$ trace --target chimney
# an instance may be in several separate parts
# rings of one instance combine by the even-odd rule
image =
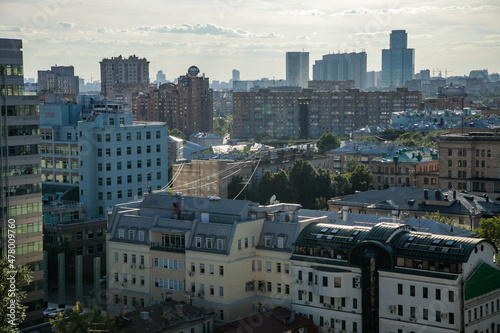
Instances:
[[[428,189],[424,189],[424,199],[429,199],[428,194]]]
[[[457,194],[456,190],[453,190],[453,199],[456,200],[456,192]]]
[[[175,306],[176,308],[176,315],[179,317],[183,317],[183,305],[179,305],[181,304]]]
[[[349,207],[347,206],[343,206],[343,211],[342,218],[343,216],[343,221],[346,222],[348,218],[348,213]]]

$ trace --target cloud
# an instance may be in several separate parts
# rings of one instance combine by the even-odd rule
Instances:
[[[293,10],[289,10],[281,12],[278,13],[281,15],[300,16],[318,16],[325,15],[325,13],[320,11],[316,9],[305,10],[303,9],[295,9]]]
[[[296,39],[301,40],[309,40],[310,38],[310,37],[303,35],[299,36],[297,36]]]
[[[373,15],[378,15],[397,14],[408,15],[426,12],[431,11],[446,12],[451,11],[488,11],[495,10],[499,8],[498,6],[487,5],[483,5],[474,7],[469,5],[463,6],[453,6],[443,7],[431,6],[409,7],[381,8],[383,9],[371,9],[363,7],[350,9],[334,13],[330,16],[341,16],[364,15],[368,14]]]
[[[253,33],[245,30],[222,27],[212,24],[197,24],[193,25],[189,24],[177,24],[175,25],[142,26],[136,27],[129,27],[126,29],[117,29],[101,28],[97,29],[98,33],[159,33],[182,34],[207,35],[228,37],[245,38],[251,37],[258,38],[278,38],[283,36],[276,33]]]
[[[59,25],[64,28],[72,28],[74,27],[74,23],[70,22],[59,22]]]
[[[0,25],[0,31],[10,32],[27,33],[32,33],[33,31],[32,29],[28,28],[23,28],[16,26],[6,26]]]

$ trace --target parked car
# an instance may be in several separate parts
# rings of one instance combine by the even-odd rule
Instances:
[[[54,307],[48,307],[50,308],[46,308],[43,312],[43,316],[46,317],[52,312],[53,312],[58,308]]]
[[[66,310],[63,308],[58,308],[56,309],[52,312],[48,314],[48,317],[53,319],[58,316],[58,314],[63,312]]]

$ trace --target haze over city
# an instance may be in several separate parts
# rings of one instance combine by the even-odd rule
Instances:
[[[4,38],[18,38],[24,41],[25,78],[36,78],[39,69],[56,65],[74,65],[76,75],[87,80],[100,80],[99,61],[106,57],[135,55],[149,59],[151,82],[157,70],[163,70],[171,80],[186,72],[187,68],[194,64],[212,80],[229,81],[233,67],[241,71],[241,79],[285,78],[285,51],[310,51],[310,65],[324,54],[365,50],[367,54],[367,70],[381,70],[381,49],[389,47],[389,33],[395,29],[405,29],[408,34],[408,47],[415,49],[415,72],[424,69],[440,69],[449,76],[467,75],[472,69],[488,69],[490,73],[500,72],[500,26],[497,21],[500,16],[500,5],[494,0],[471,3],[467,1],[415,1],[410,4],[397,1],[360,1],[337,3],[326,1],[250,1],[232,0],[167,2],[156,0],[146,2],[126,1],[82,1],[60,0],[28,1],[6,0],[0,6],[0,32]]]

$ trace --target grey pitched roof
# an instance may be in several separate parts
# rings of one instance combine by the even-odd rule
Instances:
[[[445,214],[468,215],[493,215],[500,214],[500,203],[496,201],[473,195],[466,193],[456,192],[456,200],[453,199],[453,191],[434,189],[428,189],[428,199],[424,199],[424,190],[420,188],[402,187],[394,187],[384,190],[372,190],[330,200],[329,203],[336,205],[359,207],[364,207],[372,209],[394,209],[410,211],[427,211],[431,213],[438,212]],[[436,192],[441,194],[436,198]],[[443,198],[447,195],[447,199]]]
[[[273,250],[291,252],[293,249],[293,244],[300,231],[300,223],[288,223],[269,221],[265,221],[262,230],[261,235],[257,247],[260,248],[269,248],[265,246],[265,235],[272,235],[271,242],[271,246]],[[277,237],[284,237],[284,245],[282,249],[278,249]]]
[[[150,194],[140,203],[141,214],[147,214],[153,210],[165,210],[172,211],[174,203],[181,203],[181,211],[197,212],[201,212],[225,215],[231,215],[248,217],[246,215],[250,201],[241,200],[217,199],[204,198],[200,197],[179,196],[160,193],[158,194]]]
[[[403,147],[397,146],[393,143],[362,142],[349,142],[344,142],[344,145],[336,149],[328,151],[327,154],[349,154],[372,155],[382,155],[383,153],[388,154],[393,154],[400,149],[405,148]]]

